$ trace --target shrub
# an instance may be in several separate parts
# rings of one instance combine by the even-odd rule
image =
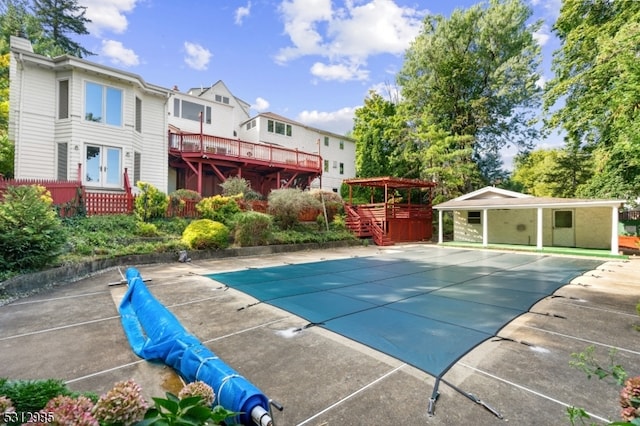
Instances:
[[[243,247],[251,246],[264,245],[268,243],[270,235],[272,223],[272,217],[266,214],[257,212],[249,211],[238,215],[235,228],[235,242]]]
[[[231,177],[221,184],[220,185],[223,191],[222,194],[228,196],[241,195],[244,200],[249,201],[262,199],[262,195],[252,189],[249,181],[243,178],[239,177]]]
[[[298,222],[298,217],[301,212],[305,210],[318,209],[322,207],[320,202],[313,197],[309,192],[304,192],[296,188],[287,188],[272,191],[269,195],[268,200],[269,205],[268,209],[268,213],[274,216],[274,222],[283,229],[292,229]]]
[[[203,197],[196,191],[185,189],[179,189],[174,191],[169,194],[170,199],[185,200],[194,201],[199,202]]]
[[[152,185],[151,184],[139,181],[137,184],[140,192],[135,199],[135,206],[134,211],[137,218],[142,221],[145,222],[155,218],[161,218],[165,216],[169,204],[169,200],[167,196]]]
[[[158,230],[155,224],[151,223],[143,222],[138,222],[137,224],[136,235],[138,235],[144,237],[153,237],[158,235]]]
[[[190,248],[195,249],[224,248],[228,246],[229,230],[224,224],[208,219],[196,220],[189,224],[183,233],[182,238],[182,242]]]
[[[211,406],[215,399],[215,394],[213,390],[209,385],[204,382],[200,381],[196,381],[188,384],[179,392],[178,397],[182,399],[195,396],[199,396],[202,398],[201,402],[207,406]]]
[[[214,196],[202,199],[196,206],[196,210],[201,214],[202,218],[208,219],[229,225],[233,220],[233,216],[241,212],[241,210],[236,200],[236,197],[216,195]]]
[[[0,395],[3,395],[12,400],[15,412],[36,412],[40,410],[53,398],[59,395],[71,395],[65,384],[60,380],[51,379],[45,380],[21,380],[11,381],[4,379],[0,381]]]
[[[8,187],[3,200],[0,204],[0,258],[0,270],[16,271],[33,269],[50,264],[60,253],[66,239],[63,226],[52,205],[52,200],[47,190],[40,185]]]
[[[100,397],[93,410],[94,416],[103,424],[115,424],[127,426],[135,423],[143,419],[148,407],[147,403],[142,396],[140,386],[133,380],[117,382],[112,389]]]
[[[82,396],[76,398],[60,395],[51,399],[41,411],[42,414],[52,415],[46,422],[36,422],[35,425],[43,425],[52,424],[56,425],[93,426],[100,426],[98,420],[92,415],[93,403],[89,398]]]

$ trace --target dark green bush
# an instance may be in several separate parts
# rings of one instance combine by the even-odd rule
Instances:
[[[234,216],[241,211],[235,196],[228,196],[216,195],[214,196],[202,199],[196,206],[196,209],[204,219],[208,219],[222,223],[229,226],[234,220]]]
[[[0,270],[11,271],[32,270],[51,264],[61,252],[66,239],[63,226],[53,207],[51,197],[45,188],[37,185],[8,187],[0,206]]]
[[[263,213],[248,211],[237,216],[235,227],[235,242],[242,247],[264,245],[268,244],[272,225],[272,217]]]
[[[54,379],[40,380],[14,380],[0,379],[0,395],[3,395],[11,399],[16,412],[36,412],[44,408],[49,400],[59,395],[71,395],[71,393],[67,388],[63,381]]]
[[[167,195],[160,191],[151,184],[143,182],[138,182],[137,186],[141,192],[136,196],[135,201],[134,211],[139,220],[146,222],[152,219],[165,217],[169,203],[169,199]]]
[[[283,229],[292,229],[298,222],[298,217],[303,210],[319,209],[323,206],[311,193],[295,188],[273,190],[269,195],[268,200],[268,213],[274,216],[274,220],[277,225]]]
[[[185,230],[182,236],[182,242],[188,247],[192,249],[200,249],[223,248],[228,247],[229,230],[224,224],[208,219],[200,219],[190,223]]]

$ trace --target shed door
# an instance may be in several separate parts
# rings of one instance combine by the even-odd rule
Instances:
[[[575,233],[574,214],[574,210],[570,209],[565,209],[561,210],[553,210],[553,246],[575,247]]]

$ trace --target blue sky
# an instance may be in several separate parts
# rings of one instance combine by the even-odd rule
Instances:
[[[343,1],[319,0],[79,0],[79,4],[87,7],[86,17],[92,21],[87,27],[91,34],[78,40],[88,49],[97,54],[86,59],[138,74],[147,82],[169,88],[176,86],[181,90],[202,86],[207,87],[222,79],[234,95],[251,104],[253,113],[271,111],[311,126],[341,134],[351,129],[354,110],[362,105],[369,90],[377,90],[383,94],[395,84],[395,75],[402,65],[404,52],[421,29],[422,18],[429,13],[448,16],[454,9],[468,7],[479,2],[472,0],[347,0]],[[552,52],[559,46],[550,30],[560,10],[561,0],[528,0],[534,12],[534,19],[543,19],[545,24],[535,36],[543,49],[544,58],[541,83],[551,78],[550,63]],[[537,144],[542,147],[558,144],[557,136]],[[504,152],[507,166],[512,153]]]

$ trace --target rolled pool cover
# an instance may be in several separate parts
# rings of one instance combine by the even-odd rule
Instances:
[[[128,288],[119,308],[122,324],[128,340],[135,354],[144,359],[151,361],[160,361],[173,368],[189,383],[197,380],[205,382],[213,388],[216,398],[214,402],[229,410],[242,413],[233,420],[244,425],[255,425],[265,426],[273,423],[269,414],[269,400],[259,389],[227,365],[182,326],[175,316],[149,292],[137,268],[127,268],[126,275]]]

